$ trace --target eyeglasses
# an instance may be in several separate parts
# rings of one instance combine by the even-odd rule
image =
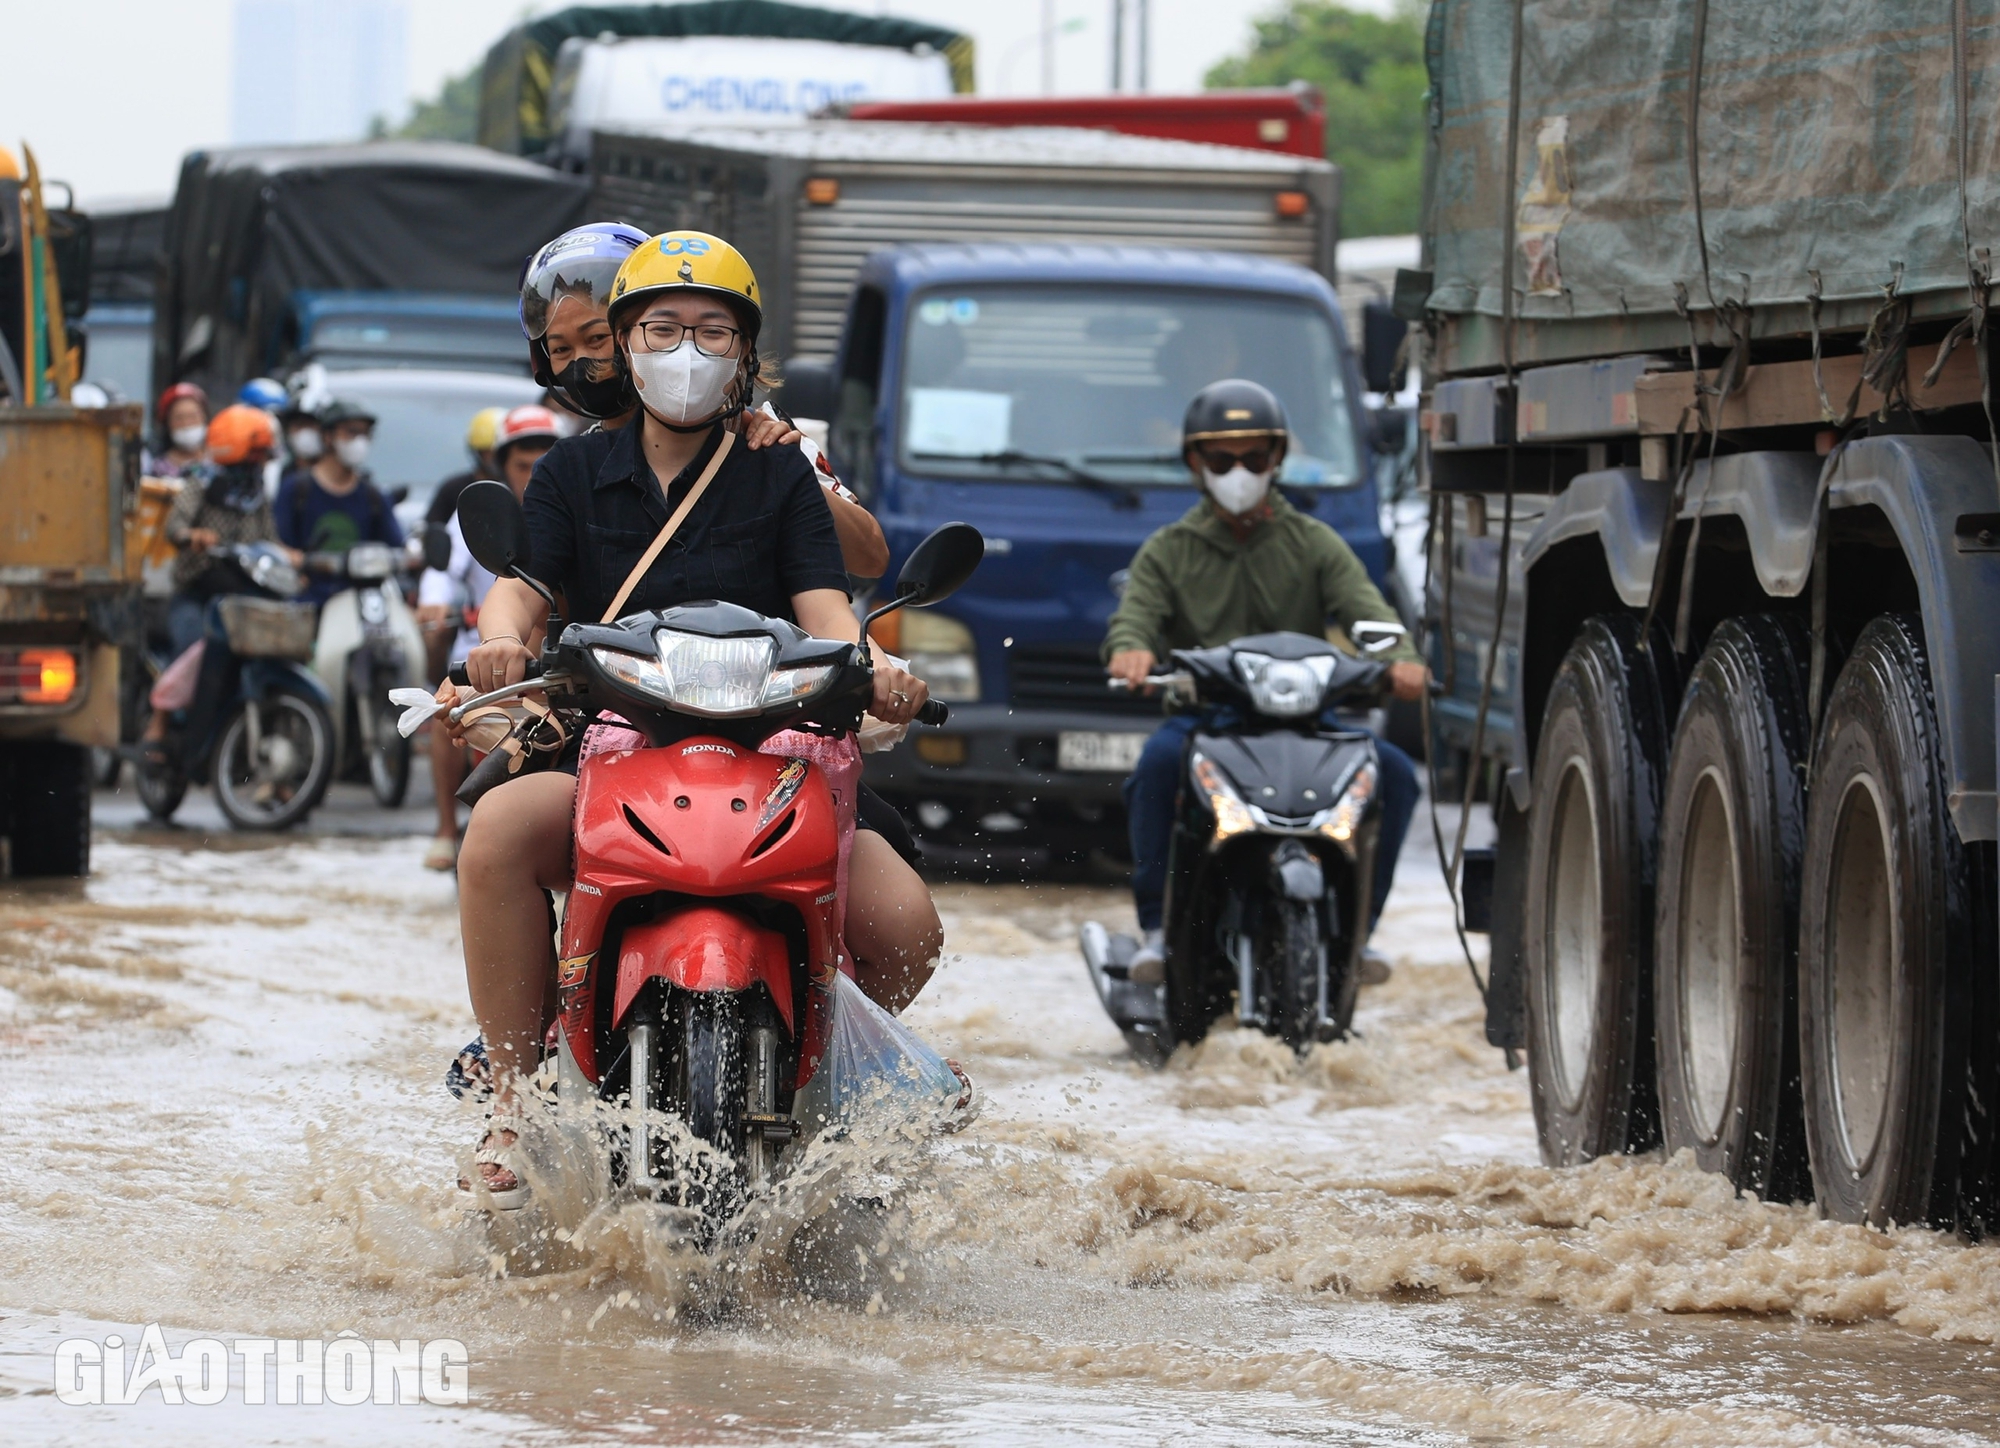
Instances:
[[[691,334],[697,351],[708,357],[724,357],[729,356],[741,334],[739,329],[720,324],[706,323],[690,327],[671,321],[652,320],[637,323],[633,330],[644,335],[649,350],[656,352],[672,352]]]
[[[1263,472],[1270,467],[1275,450],[1274,444],[1266,442],[1233,451],[1211,444],[1197,446],[1197,454],[1206,468],[1214,473],[1226,473],[1239,464],[1254,473]]]

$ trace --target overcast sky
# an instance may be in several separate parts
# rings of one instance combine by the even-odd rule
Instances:
[[[0,87],[0,144],[13,151],[24,138],[35,150],[46,176],[71,181],[83,200],[170,192],[185,151],[228,142],[233,0],[66,0],[59,4],[10,4],[4,0],[8,79]],[[970,31],[977,43],[979,91],[988,95],[1037,93],[1042,0],[846,0],[830,7],[906,16]],[[1209,65],[1246,44],[1252,18],[1276,8],[1278,0],[1153,0],[1151,90],[1195,91]],[[413,97],[434,95],[442,80],[474,63],[497,36],[521,16],[564,8],[561,3],[522,4],[520,0],[409,0],[409,84]],[[1058,23],[1081,20],[1082,27],[1058,36],[1057,90],[1092,94],[1108,89],[1109,0],[1054,0]],[[1387,10],[1387,0],[1348,0],[1362,8]]]

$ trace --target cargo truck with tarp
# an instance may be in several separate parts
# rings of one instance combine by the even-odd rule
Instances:
[[[1429,157],[1422,268],[1398,277],[1399,307],[1420,326],[1427,368],[1422,467],[1433,497],[1432,655],[1442,681],[1432,714],[1441,743],[1466,762],[1465,800],[1485,780],[1498,833],[1490,853],[1450,845],[1469,925],[1490,930],[1487,1038],[1526,1053],[1543,1156],[1556,1165],[1662,1144],[1766,1197],[1814,1196],[1830,1217],[1982,1227],[1994,1221],[1996,1063],[1995,688],[2000,667],[2000,474],[1993,451],[1992,258],[2000,227],[2000,29],[1993,0],[1905,4],[1438,0],[1429,19]]]

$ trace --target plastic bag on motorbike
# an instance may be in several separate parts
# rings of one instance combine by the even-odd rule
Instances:
[[[149,703],[153,708],[168,712],[185,709],[191,705],[196,689],[205,651],[206,639],[197,639],[161,672],[149,695]]]
[[[952,1068],[913,1031],[869,998],[851,978],[841,972],[835,976],[832,1018],[827,1048],[814,1075],[800,1094],[795,1114],[810,1131],[867,1120],[928,1124],[945,1116],[966,1089]]]

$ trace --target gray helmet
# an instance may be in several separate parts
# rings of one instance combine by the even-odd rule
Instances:
[[[322,428],[329,429],[346,422],[361,421],[373,425],[378,421],[377,416],[363,404],[351,398],[335,397],[319,410],[317,419]]]

